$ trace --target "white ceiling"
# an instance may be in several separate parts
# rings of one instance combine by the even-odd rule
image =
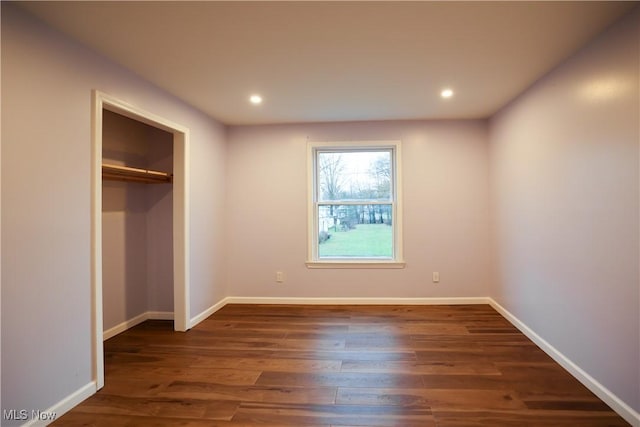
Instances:
[[[222,2],[89,2],[25,2],[20,5],[47,22],[226,124],[244,124],[367,120],[484,118],[490,116],[636,4],[632,2]],[[247,101],[251,93],[260,93],[264,99],[263,105],[253,106]],[[454,98],[442,100],[438,94],[446,85],[455,91]]]

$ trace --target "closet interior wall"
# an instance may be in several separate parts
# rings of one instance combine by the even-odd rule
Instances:
[[[102,187],[103,318],[105,332],[145,314],[149,317],[167,317],[173,310],[173,299],[172,184],[150,184],[103,180]],[[167,132],[104,109],[102,139],[104,163],[162,171],[172,173],[173,163],[173,135]]]

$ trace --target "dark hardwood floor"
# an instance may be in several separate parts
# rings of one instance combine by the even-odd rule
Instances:
[[[228,305],[187,333],[172,332],[172,321],[148,321],[105,342],[106,387],[59,419],[54,425],[139,426],[294,426],[298,427],[327,426],[624,426],[629,425],[488,305],[448,306],[302,306]]]

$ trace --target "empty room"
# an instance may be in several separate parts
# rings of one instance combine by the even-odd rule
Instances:
[[[633,426],[640,427],[640,2],[368,2],[170,1],[126,2],[2,2],[1,12],[1,426],[201,426]]]

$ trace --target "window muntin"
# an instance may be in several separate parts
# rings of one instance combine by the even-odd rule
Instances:
[[[312,183],[312,229],[310,235],[310,262],[366,263],[377,262],[387,263],[400,262],[401,252],[398,220],[398,160],[399,142],[385,143],[315,144],[311,145],[312,167],[311,179]]]

